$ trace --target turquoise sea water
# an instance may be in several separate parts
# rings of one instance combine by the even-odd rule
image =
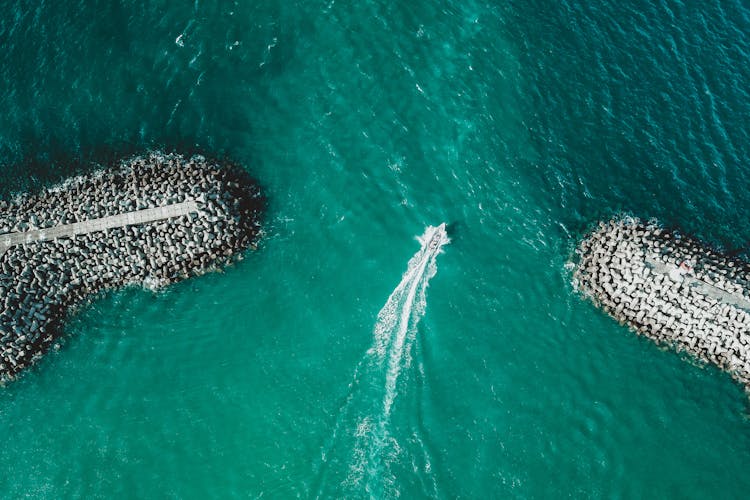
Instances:
[[[750,490],[750,431],[747,396],[726,374],[694,364],[638,338],[574,294],[565,265],[578,238],[597,220],[622,210],[677,226],[730,250],[750,242],[749,138],[750,10],[739,1],[509,1],[443,0],[400,2],[130,2],[6,2],[0,21],[0,188],[5,196],[144,149],[202,152],[239,161],[261,182],[270,202],[262,247],[225,272],[197,278],[156,293],[131,288],[98,300],[69,320],[64,345],[18,381],[0,390],[0,497],[185,498],[225,497],[650,498],[744,498]],[[436,275],[416,278],[414,301],[396,293],[394,310],[409,313],[403,344],[385,334],[386,350],[399,354],[393,366],[376,361],[378,317],[421,245],[414,238],[440,222],[448,222],[451,241],[434,260]]]

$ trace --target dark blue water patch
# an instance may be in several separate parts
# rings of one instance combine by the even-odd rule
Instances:
[[[747,55],[750,47],[748,10],[738,2],[551,2],[539,1],[513,5],[507,9],[509,40],[516,45],[524,67],[529,98],[526,108],[531,139],[541,159],[528,173],[529,181],[550,194],[552,206],[567,208],[561,214],[566,224],[579,228],[614,211],[625,210],[647,217],[656,217],[731,248],[750,240],[750,198],[745,172],[750,150],[750,132],[745,118],[750,114],[750,101],[745,84],[750,76]]]
[[[268,80],[283,73],[288,61],[295,55],[294,26],[284,20],[278,4],[259,5],[247,12],[219,3],[195,4],[183,9],[171,9],[164,3],[136,2],[126,7],[117,2],[77,2],[61,10],[52,5],[17,1],[5,7],[9,15],[0,20],[0,75],[5,87],[0,99],[4,112],[0,120],[0,184],[5,194],[79,172],[91,163],[101,163],[147,149],[202,151],[250,160],[253,156],[238,146],[254,135],[254,117],[244,113],[245,106],[260,108],[266,97]],[[252,18],[254,29],[248,29],[247,21]]]

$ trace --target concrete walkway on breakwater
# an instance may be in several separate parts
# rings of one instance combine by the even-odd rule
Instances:
[[[659,262],[652,258],[647,257],[645,262],[655,271],[670,277],[670,279],[678,273],[686,285],[691,287],[703,295],[723,303],[731,305],[745,310],[750,313],[750,301],[740,294],[736,293],[732,293],[712,285],[686,273],[681,273],[679,268]]]
[[[199,212],[198,204],[192,200],[153,208],[132,211],[121,214],[74,223],[56,226],[50,228],[10,233],[0,235],[0,258],[11,246],[39,241],[48,241],[60,238],[72,237],[110,229],[134,225],[149,223]]]

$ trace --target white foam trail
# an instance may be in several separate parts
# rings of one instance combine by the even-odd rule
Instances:
[[[396,385],[401,368],[401,361],[404,356],[406,337],[410,327],[415,327],[425,310],[417,305],[417,310],[413,311],[418,287],[422,283],[425,270],[430,259],[427,255],[420,264],[417,273],[409,286],[405,301],[401,308],[397,329],[391,346],[383,401],[383,414],[387,419],[390,415],[391,407],[396,396]],[[416,312],[414,321],[411,320],[413,312]],[[428,280],[424,280],[423,291]],[[412,346],[410,341],[406,347]]]
[[[322,451],[318,485],[316,497],[332,496],[325,492],[329,471],[324,463],[339,463],[336,453],[338,442],[345,447],[341,451],[348,466],[348,475],[338,486],[346,492],[343,496],[360,496],[364,492],[371,497],[393,496],[384,494],[397,488],[396,479],[389,469],[402,452],[402,446],[389,432],[391,414],[398,392],[400,373],[411,364],[411,349],[416,337],[417,325],[426,310],[426,291],[428,282],[437,272],[436,258],[444,244],[450,243],[443,224],[436,227],[428,226],[423,235],[417,238],[422,246],[411,258],[401,279],[378,314],[373,331],[373,343],[355,370],[349,393],[339,412],[332,435]]]
[[[373,344],[367,353],[370,363],[376,367],[385,368],[385,378],[382,388],[382,403],[377,414],[362,416],[358,423],[348,484],[360,484],[364,478],[366,491],[372,496],[380,496],[385,488],[394,486],[395,479],[383,469],[400,454],[401,445],[390,435],[389,426],[392,408],[398,393],[398,382],[402,370],[411,364],[411,348],[416,336],[417,325],[426,310],[426,290],[429,281],[437,272],[436,257],[441,251],[441,247],[449,242],[445,229],[445,224],[436,227],[429,226],[418,240],[422,243],[420,250],[410,259],[405,273],[379,313],[373,332]],[[373,370],[371,375],[376,376],[383,370]]]
[[[393,333],[400,318],[403,329],[409,325],[404,321],[404,312],[407,320],[413,304],[414,292],[410,293],[412,299],[404,301],[404,294],[407,289],[416,289],[424,274],[425,267],[431,260],[434,264],[436,255],[441,253],[440,247],[450,242],[445,231],[444,223],[436,227],[428,226],[422,236],[417,238],[421,245],[420,250],[408,261],[407,268],[400,282],[391,294],[383,307],[379,312],[374,330],[374,342],[367,354],[377,354],[378,358],[382,361],[391,343]],[[429,245],[433,238],[439,238],[438,248],[431,252]]]

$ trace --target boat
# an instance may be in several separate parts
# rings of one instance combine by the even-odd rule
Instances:
[[[436,252],[440,247],[444,240],[447,240],[446,229],[446,223],[441,223],[434,231],[428,244],[428,248],[431,254]]]

